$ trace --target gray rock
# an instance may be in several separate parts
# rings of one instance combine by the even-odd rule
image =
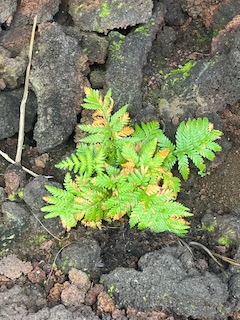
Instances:
[[[159,42],[159,49],[161,53],[164,57],[170,57],[174,49],[174,44],[176,40],[177,39],[175,30],[172,27],[166,26],[163,27],[163,32],[160,33],[157,37],[157,38]]]
[[[6,196],[7,197],[3,187],[0,187],[0,204],[1,204],[6,200]]]
[[[181,1],[169,0],[164,0],[163,2],[166,7],[166,15],[165,20],[166,18],[166,24],[169,26],[178,26],[182,25],[185,19],[185,16],[181,8]]]
[[[19,78],[23,76],[25,72],[27,64],[27,60],[20,56],[17,56],[13,58],[11,56],[11,52],[1,46],[0,49],[0,63],[1,67],[0,72],[0,89],[2,90],[6,88],[10,88],[11,89],[15,88],[20,85],[19,84]]]
[[[1,24],[5,22],[9,17],[9,16],[13,15],[16,10],[18,1],[16,0],[2,0],[1,3],[0,18],[0,22]]]
[[[80,0],[72,0],[69,4],[69,12],[73,20],[75,25],[80,29],[86,31],[95,31],[105,33],[116,28],[126,28],[129,26],[134,26],[140,23],[144,23],[148,21],[152,14],[153,4],[152,0],[117,0],[99,1],[95,1],[92,3],[88,1],[84,2]]]
[[[132,306],[137,309],[142,311],[155,310],[161,310],[170,311],[180,316],[207,319],[225,319],[225,316],[229,310],[227,305],[228,295],[228,287],[215,275],[209,272],[200,273],[194,266],[193,258],[187,249],[182,247],[178,248],[172,247],[150,253],[143,256],[139,261],[140,272],[133,269],[117,268],[109,274],[101,276],[101,279],[108,290],[110,287],[117,304],[121,307],[125,307]]]
[[[109,44],[106,36],[99,36],[97,33],[93,32],[87,32],[79,30],[77,27],[66,27],[64,30],[66,34],[77,39],[83,51],[87,56],[89,64],[93,64],[95,63],[100,64],[104,64],[106,61],[107,56],[107,52]]]
[[[90,73],[89,78],[91,85],[92,88],[97,89],[102,89],[105,85],[105,71],[100,69],[95,69]]]
[[[213,27],[216,29],[214,30],[218,30],[222,28],[236,16],[240,11],[240,4],[239,0],[229,0],[231,1],[224,2],[220,4],[218,9],[215,13],[213,17]]]
[[[14,27],[23,26],[33,23],[33,19],[36,14],[37,16],[37,22],[40,23],[45,22],[52,21],[54,16],[58,11],[61,0],[57,0],[39,1],[37,4],[31,1],[27,0],[22,0],[19,4],[18,8],[14,17],[13,24]]]
[[[19,203],[7,201],[2,204],[2,210],[1,208],[2,216],[2,222],[0,225],[0,244],[1,250],[0,254],[1,256],[6,253],[14,252],[15,248],[19,245],[21,246],[22,241],[25,242],[25,234],[28,229],[30,222],[30,213],[26,205]]]
[[[179,124],[184,119],[189,117],[191,118],[201,116],[205,113],[214,114],[225,109],[228,105],[234,105],[240,100],[240,82],[235,80],[240,77],[240,55],[237,43],[240,41],[240,36],[238,32],[234,36],[234,41],[229,42],[230,47],[221,54],[218,53],[209,60],[204,60],[193,63],[191,68],[186,72],[181,72],[177,74],[169,74],[161,90],[160,94],[161,98],[159,104],[159,109],[160,115],[166,125],[169,123]]]
[[[82,73],[88,66],[86,62],[87,58],[82,52],[77,40],[66,35],[63,31],[61,27],[56,24],[45,23],[39,26],[40,37],[38,42],[33,61],[33,65],[30,78],[33,89],[37,97],[38,105],[38,119],[34,131],[34,138],[36,141],[39,152],[45,152],[57,146],[66,141],[74,129],[76,122],[76,118],[77,110],[82,102],[83,96],[83,88],[88,82]]]
[[[101,37],[99,36],[95,33],[86,32],[82,32],[82,38],[80,42],[81,47],[82,47],[84,52],[87,56],[90,64],[94,64],[95,63],[100,64],[104,64],[106,61],[108,50],[109,43],[108,42],[106,38],[107,37]]]
[[[91,278],[97,277],[99,274],[99,270],[98,265],[101,261],[100,254],[100,248],[98,244],[94,239],[88,238],[83,238],[76,243],[70,245],[63,249],[60,255],[57,259],[56,263],[58,267],[65,272],[69,272],[70,268],[75,268],[83,271],[89,274]]]
[[[0,91],[0,107],[1,111],[0,116],[0,140],[11,136],[18,132],[19,124],[19,111],[21,102],[23,95],[23,88],[13,90],[9,91]],[[35,120],[36,116],[36,98],[33,92],[29,91],[28,99],[26,105],[25,131],[28,132],[33,129],[33,124]]]
[[[239,243],[240,239],[240,216],[231,214],[221,215],[222,216],[218,215],[215,216],[211,214],[205,214],[202,220],[202,225],[204,230],[205,230],[211,235],[212,241],[219,245],[226,245],[235,244]]]
[[[46,294],[43,289],[40,285],[28,283],[23,286],[25,287],[21,287],[18,285],[16,285],[12,288],[5,291],[0,291],[0,319],[24,319],[23,317],[19,318],[15,317],[17,314],[15,309],[19,306],[21,306],[22,313],[23,311],[25,315],[29,312],[35,312],[46,305],[47,301],[46,300]]]
[[[47,219],[47,221],[44,217],[45,213],[41,212],[41,208],[46,205],[46,202],[41,198],[49,194],[45,187],[47,185],[52,185],[57,187],[59,188],[63,187],[60,184],[54,183],[50,181],[42,176],[39,176],[28,183],[24,189],[24,200],[31,210],[37,217],[47,228],[49,230],[56,235],[61,233],[63,230],[60,219],[58,217],[56,218]],[[36,220],[36,224],[38,225],[38,223]]]
[[[140,116],[142,105],[142,94],[141,90],[142,78],[142,69],[146,62],[148,53],[152,46],[152,42],[155,38],[158,27],[163,24],[164,11],[163,6],[159,6],[153,17],[145,24],[140,26],[125,36],[115,31],[109,32],[109,53],[106,68],[106,82],[108,87],[112,89],[116,108],[122,107],[123,105],[128,104],[130,113],[135,116]]]
[[[14,233],[19,233],[17,234],[24,232],[24,228],[29,224],[30,217],[30,213],[26,205],[25,205],[21,203],[7,201],[2,204],[2,211],[4,223],[8,225],[9,229]]]
[[[94,314],[91,308],[87,306],[83,306],[76,308],[67,308],[63,305],[57,305],[51,308],[45,307],[35,313],[28,311],[25,305],[18,305],[12,304],[14,305],[9,305],[0,310],[0,320],[12,319],[17,320],[100,320],[100,318]]]

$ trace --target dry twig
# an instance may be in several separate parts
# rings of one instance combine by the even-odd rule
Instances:
[[[30,72],[32,57],[33,46],[35,33],[36,26],[37,20],[37,16],[34,17],[34,18],[31,36],[29,51],[28,57],[29,59],[27,68],[26,73],[24,89],[23,97],[21,102],[20,109],[19,129],[18,138],[18,142],[17,151],[16,155],[15,162],[20,163],[21,161],[22,152],[24,140],[25,115],[26,105],[26,104],[28,96],[29,80],[30,76]]]

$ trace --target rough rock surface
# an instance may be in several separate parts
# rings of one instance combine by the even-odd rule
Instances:
[[[25,68],[26,70],[28,49],[30,38],[32,30],[32,26],[28,25],[29,26],[23,26],[10,29],[6,30],[3,30],[0,34],[0,42],[3,47],[11,52],[11,56],[12,58],[17,56],[21,56],[17,59],[21,58],[25,57],[25,63],[24,61]]]
[[[15,11],[16,10],[18,1],[16,0],[2,0],[1,2],[0,19],[0,23],[4,23]]]
[[[38,15],[37,16],[37,19],[38,23],[51,21],[52,20],[54,15],[58,12],[60,3],[62,1],[58,0],[40,0],[36,1],[30,0],[21,0],[18,7],[17,11],[14,17],[13,24],[14,27],[28,25],[26,24],[32,23],[34,16]]]
[[[96,277],[99,273],[100,268],[97,266],[101,266],[100,249],[99,245],[94,239],[88,238],[83,238],[79,242],[70,245],[63,249],[60,256],[57,258],[56,263],[59,269],[63,270],[64,272],[68,272],[70,269],[75,268],[81,270],[90,274],[91,278]]]
[[[181,8],[181,1],[169,0],[164,0],[163,2],[166,8],[166,17],[165,15],[166,24],[169,26],[177,26],[182,25],[186,17]]]
[[[13,90],[9,91],[4,91],[0,92],[0,106],[1,110],[0,117],[0,140],[11,136],[18,132],[19,124],[19,110],[23,94],[23,88]],[[25,131],[28,132],[32,130],[36,115],[36,98],[33,92],[29,91],[28,99],[26,105]]]
[[[170,74],[167,78],[161,90],[161,98],[159,104],[159,111],[165,123],[172,122],[177,125],[182,120],[186,118],[200,116],[205,113],[214,114],[225,109],[228,105],[234,105],[240,100],[240,82],[235,80],[240,78],[240,55],[238,47],[240,36],[238,32],[233,31],[225,38],[225,49],[219,49],[217,54],[208,60],[203,60],[193,63],[192,67],[189,71],[177,74]],[[227,40],[232,39],[232,41]]]
[[[27,62],[23,57],[19,56],[12,58],[11,55],[10,51],[2,47],[0,47],[0,63],[1,67],[0,72],[0,89],[2,90],[6,88],[6,87],[11,89],[15,88],[19,85],[18,82],[19,78],[24,75],[26,69],[27,63]]]
[[[79,30],[77,27],[67,27],[65,30],[66,34],[70,36],[75,37],[79,42],[81,48],[86,55],[88,59],[89,64],[104,64],[106,61],[108,50],[109,43],[108,42],[106,37],[101,36],[94,32],[87,32]]]
[[[228,289],[227,284],[223,283],[217,276],[207,271],[203,273],[199,272],[194,265],[194,261],[188,249],[181,247],[171,247],[147,254],[140,258],[138,265],[141,271],[137,271],[133,269],[117,268],[109,274],[100,277],[107,289],[112,288],[112,293],[117,304],[121,307],[131,306],[139,310],[170,310],[180,316],[191,317],[201,319],[224,319],[224,315],[228,312]]]
[[[30,79],[32,85],[38,101],[38,119],[34,131],[34,138],[37,142],[37,147],[40,152],[44,152],[66,141],[74,129],[76,122],[76,111],[82,101],[83,93],[83,87],[88,82],[81,72],[87,69],[86,58],[83,54],[77,40],[66,35],[63,31],[61,27],[56,24],[43,24],[39,27],[40,37],[34,56]]]
[[[5,276],[13,280],[18,278],[23,274],[27,274],[32,271],[32,266],[30,262],[26,262],[19,259],[18,258],[16,255],[9,255],[5,257],[3,257],[0,261],[0,274]]]
[[[134,26],[141,23],[145,23],[151,17],[152,13],[153,4],[152,0],[112,0],[102,1],[96,0],[92,1],[88,0],[87,1],[77,0],[70,0],[69,5],[69,12],[72,17],[74,22],[77,27],[82,30],[89,31],[106,32],[113,29],[126,28],[130,26]]]
[[[61,223],[59,218],[54,218],[47,220],[44,217],[45,214],[41,211],[40,211],[42,207],[46,204],[42,198],[42,197],[47,195],[48,193],[45,187],[45,185],[53,185],[58,187],[62,187],[59,184],[53,183],[45,178],[41,176],[39,176],[31,181],[27,184],[24,190],[24,199],[25,203],[29,206],[30,209],[44,225],[47,225],[47,227],[50,231],[56,235],[61,233],[63,230]]]
[[[146,62],[148,53],[151,47],[157,31],[163,24],[164,11],[163,6],[159,6],[154,15],[147,23],[135,29],[125,36],[118,32],[114,31],[110,32],[108,37],[109,39],[109,52],[106,70],[106,82],[108,87],[112,89],[116,108],[122,107],[123,105],[128,104],[130,113],[135,116],[140,116],[142,105],[142,95],[141,91],[142,75],[142,69]]]
[[[29,283],[23,287],[16,285],[12,288],[5,291],[0,291],[0,319],[24,319],[23,316],[27,315],[29,311],[30,312],[35,312],[46,305],[46,296],[43,289],[38,285]],[[18,312],[24,314],[19,318],[17,316]]]
[[[239,16],[240,10],[240,4],[239,0],[229,0],[227,1],[222,1],[222,3],[218,6],[216,11],[214,12],[212,25],[211,26],[216,29],[218,29],[218,30],[222,28],[233,19],[236,15],[237,13]]]
[[[202,221],[203,229],[209,232],[210,233],[212,238],[215,239],[217,245],[224,245],[237,244],[240,240],[240,217],[237,215],[231,214],[221,215],[223,216],[217,215],[208,214],[203,217]]]
[[[195,0],[181,0],[182,9],[187,12],[190,17],[195,18],[200,17],[205,25],[209,28],[213,28],[216,30],[222,29],[221,28],[234,18],[235,15],[240,12],[240,4],[238,0],[222,0],[218,1],[212,0],[201,0],[203,1]]]
[[[46,298],[42,288],[38,285],[29,284],[22,287],[16,285],[12,288],[5,291],[0,292],[0,320],[12,319],[17,320],[100,320],[93,312],[90,307],[86,306],[75,308],[68,309],[63,305],[58,305],[51,308],[46,307]]]

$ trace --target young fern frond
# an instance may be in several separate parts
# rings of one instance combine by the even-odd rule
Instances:
[[[220,138],[222,134],[219,130],[214,130],[212,125],[206,117],[205,118],[201,118],[190,120],[186,122],[182,122],[178,128],[176,134],[176,149],[174,150],[174,154],[178,161],[178,167],[181,174],[185,181],[189,175],[189,163],[188,158],[191,159],[194,164],[199,170],[199,174],[202,176],[206,176],[206,165],[204,162],[204,158],[210,160],[214,160],[214,152],[221,151],[221,147],[214,141]]]
[[[126,105],[112,115],[113,103],[110,89],[103,98],[97,90],[85,88],[86,97],[82,106],[87,109],[93,110],[92,119],[92,124],[80,125],[81,129],[89,134],[80,140],[77,151],[59,163],[56,167],[67,171],[64,182],[64,190],[51,186],[45,186],[51,195],[43,198],[48,204],[41,210],[47,213],[46,218],[60,217],[63,225],[68,231],[80,221],[85,226],[101,228],[103,221],[109,222],[121,219],[124,215],[128,215],[130,227],[138,226],[140,230],[148,228],[155,232],[170,231],[182,236],[189,230],[189,223],[184,219],[192,215],[186,207],[175,201],[181,185],[179,178],[173,176],[171,170],[177,161],[180,175],[186,180],[189,175],[189,159],[199,170],[199,174],[203,176],[207,170],[203,159],[213,160],[215,153],[222,149],[215,141],[220,138],[221,132],[213,129],[207,118],[190,120],[181,123],[176,133],[176,145],[168,139],[160,128],[158,122],[154,121],[137,125],[133,128],[129,125],[130,120]]]

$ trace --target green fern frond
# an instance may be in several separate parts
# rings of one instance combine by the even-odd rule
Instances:
[[[45,215],[46,220],[47,219],[49,218],[60,217],[63,227],[67,229],[68,231],[73,227],[77,226],[77,222],[74,216],[75,211],[74,206],[74,195],[70,192],[66,190],[63,190],[53,186],[46,186],[46,189],[53,195],[44,197],[44,200],[47,201],[48,205],[41,208],[41,211],[45,212],[49,212]]]
[[[87,136],[81,139],[80,141],[83,143],[95,144],[99,143],[103,143],[104,141],[104,136],[98,133],[97,134],[93,134],[89,136]]]
[[[171,170],[175,163],[176,163],[177,159],[174,153],[175,149],[175,146],[167,136],[160,130],[157,136],[158,140],[158,145],[161,151],[162,150],[169,150],[168,156],[165,158],[163,163],[165,168],[168,170]]]
[[[115,132],[120,131],[123,127],[124,125],[128,124],[129,121],[121,121],[123,120],[123,116],[126,112],[128,107],[128,105],[126,105],[122,107],[111,116],[111,120],[110,122],[113,127],[113,129]]]
[[[83,124],[79,124],[78,126],[81,130],[89,133],[90,134],[99,134],[104,133],[105,129],[102,127],[93,126],[90,124],[85,125]]]
[[[134,148],[134,146],[130,143],[125,143],[122,147],[122,151],[121,153],[124,159],[128,160],[126,161],[130,161],[132,162],[136,165],[137,165],[139,161],[139,157],[137,153]]]
[[[100,94],[98,90],[91,89],[89,88],[85,88],[86,97],[84,98],[82,106],[83,107],[86,109],[97,110],[102,109],[102,100]]]
[[[148,166],[153,159],[154,154],[155,156],[157,145],[157,138],[156,138],[146,142],[145,142],[139,152],[140,160],[140,164],[142,164],[144,166]],[[156,157],[155,160],[157,159]]]
[[[159,132],[159,123],[155,121],[150,121],[152,122],[145,123],[141,123],[141,125],[135,125],[135,130],[132,136],[134,142],[138,142],[141,141],[143,145],[146,141],[148,141],[154,139],[158,136]]]
[[[178,153],[177,156],[178,154],[178,169],[184,180],[188,180],[187,179],[189,175],[190,170],[189,167],[189,163],[187,155],[182,153],[183,154]]]
[[[214,158],[214,152],[217,152],[221,150],[221,147],[213,140],[219,139],[222,134],[219,130],[213,130],[212,125],[207,118],[199,118],[197,119],[189,120],[186,122],[182,122],[178,128],[176,134],[176,149],[174,150],[174,154],[178,161],[178,167],[180,172],[185,180],[188,178],[189,172],[189,167],[188,158],[192,160],[192,161],[199,170],[199,174],[204,177],[206,169],[206,165],[204,162],[204,158],[211,160]]]
[[[189,120],[181,123],[176,133],[176,145],[170,141],[159,127],[159,123],[154,121],[137,125],[133,129],[129,124],[130,120],[126,105],[113,114],[113,101],[110,89],[103,98],[97,90],[85,88],[86,97],[83,104],[83,108],[94,110],[92,124],[78,126],[89,135],[81,139],[76,151],[58,164],[56,167],[69,171],[66,175],[64,181],[64,189],[60,189],[53,186],[45,186],[51,194],[43,198],[48,204],[41,210],[47,213],[45,218],[60,217],[63,225],[68,231],[80,221],[85,226],[101,228],[103,221],[111,222],[118,219],[127,214],[129,218],[130,227],[138,226],[139,230],[148,228],[155,232],[171,231],[179,235],[185,234],[189,228],[186,218],[192,215],[186,207],[175,201],[181,185],[179,179],[172,174],[171,169],[178,161],[178,169],[183,178],[187,179],[189,175],[189,159],[199,170],[199,175],[205,175],[206,167],[204,159],[213,160],[215,155],[222,148],[214,141],[220,138],[221,132],[213,129],[213,125],[206,118]]]
[[[148,228],[155,232],[162,232],[170,230],[179,235],[185,234],[189,228],[188,224],[184,219],[184,217],[191,216],[189,209],[182,205],[176,202],[170,201],[167,202],[160,197],[155,197],[153,202],[148,206],[141,202],[132,209],[132,213],[129,220],[131,228],[132,227],[138,224],[138,228],[141,230]]]

